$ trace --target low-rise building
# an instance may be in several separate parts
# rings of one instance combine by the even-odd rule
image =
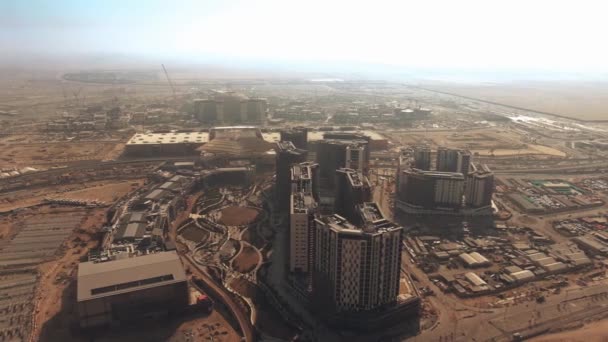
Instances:
[[[143,256],[98,263],[86,262],[79,264],[77,283],[77,304],[80,326],[86,328],[128,322],[151,316],[160,316],[180,311],[188,305],[188,288],[186,274],[177,254],[173,252],[163,252]]]

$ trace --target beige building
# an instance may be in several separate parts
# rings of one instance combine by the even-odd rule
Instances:
[[[313,281],[316,299],[337,313],[359,312],[372,310],[396,302],[399,291],[401,256],[401,236],[402,228],[383,218],[378,208],[374,206],[375,210],[367,208],[362,209],[365,223],[362,227],[356,226],[337,215],[326,216],[315,220],[315,257]]]
[[[77,307],[81,327],[86,328],[127,322],[144,318],[166,315],[183,310],[188,304],[188,288],[186,274],[177,254],[173,252],[162,252],[143,256],[98,263],[86,262],[79,264],[77,283]]]
[[[198,99],[194,100],[194,109],[196,118],[203,123],[214,124],[233,124],[244,123],[263,124],[266,119],[267,104],[266,100],[258,98],[249,98],[241,94],[230,91],[216,91],[207,99]]]
[[[311,240],[313,232],[312,228],[314,224],[314,213],[317,206],[316,202],[312,196],[303,192],[298,192],[291,195],[290,216],[290,271],[296,273],[308,273],[310,269],[312,247]]]

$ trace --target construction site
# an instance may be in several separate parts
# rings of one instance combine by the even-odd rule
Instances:
[[[440,145],[469,151],[477,163],[487,165],[497,175],[492,200],[493,215],[482,220],[411,217],[401,223],[405,229],[399,291],[402,298],[420,297],[420,329],[413,338],[421,340],[446,340],[455,333],[453,340],[511,340],[516,332],[528,337],[603,317],[605,239],[603,235],[607,184],[602,173],[608,169],[608,156],[600,143],[607,132],[565,119],[542,117],[526,112],[392,83],[236,80],[192,79],[194,73],[173,72],[168,64],[150,72],[70,71],[58,79],[48,74],[38,81],[12,81],[24,87],[18,94],[10,86],[2,96],[0,139],[0,280],[3,290],[0,341],[90,340],[92,334],[103,340],[237,341],[310,339],[333,335],[307,323],[314,321],[278,291],[270,267],[285,250],[275,244],[284,238],[283,220],[275,207],[277,143],[288,137],[308,151],[306,159],[314,162],[326,139],[356,139],[368,142],[370,192],[387,218],[399,220],[395,207],[398,158],[403,147],[424,144],[435,151]],[[103,300],[122,305],[123,292],[145,297],[147,286],[175,297],[175,306],[160,302],[153,306],[130,304],[123,309],[141,319],[121,325],[111,318],[107,332],[82,328],[95,320],[81,314],[84,301]],[[88,288],[89,295],[77,295],[80,263],[90,263],[117,272],[113,282]],[[152,264],[166,262],[174,272],[149,272],[145,279],[132,279],[123,269],[146,267],[149,256]],[[249,121],[248,99],[264,110],[264,117]],[[232,109],[240,114],[222,116],[222,127],[206,121]],[[83,266],[83,277],[96,274],[95,267]]]

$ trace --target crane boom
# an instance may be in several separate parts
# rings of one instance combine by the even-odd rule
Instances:
[[[174,99],[177,99],[176,94],[176,92],[174,86],[172,82],[164,65],[165,64],[161,64],[162,67],[168,82],[172,90],[173,95]]]

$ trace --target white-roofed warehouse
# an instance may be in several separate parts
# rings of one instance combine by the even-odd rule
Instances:
[[[460,260],[461,260],[466,267],[472,268],[486,266],[490,265],[491,263],[489,260],[477,252],[474,252],[470,253],[463,253],[459,255]]]

